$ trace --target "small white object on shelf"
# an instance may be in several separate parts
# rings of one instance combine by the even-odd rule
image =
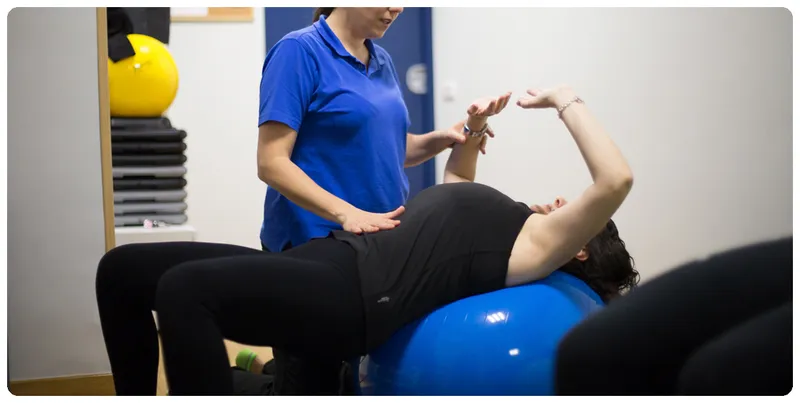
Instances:
[[[184,17],[206,17],[209,13],[209,9],[206,7],[171,7],[170,12],[171,16]]]
[[[195,228],[189,225],[176,225],[170,226],[150,228],[140,227],[115,227],[116,246],[134,243],[169,242],[182,241],[195,241],[196,237],[196,232]]]

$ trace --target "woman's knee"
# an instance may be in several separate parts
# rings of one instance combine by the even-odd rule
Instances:
[[[128,244],[113,248],[104,254],[99,261],[96,274],[96,287],[97,291],[106,290],[110,288],[114,288],[128,284],[133,280],[131,277],[136,275],[137,271],[135,265],[136,260],[142,255],[141,248],[141,244]]]
[[[175,266],[164,274],[158,282],[155,294],[155,310],[161,314],[167,310],[174,309],[187,304],[192,304],[200,302],[205,288],[202,272],[202,265],[198,262],[186,262]]]

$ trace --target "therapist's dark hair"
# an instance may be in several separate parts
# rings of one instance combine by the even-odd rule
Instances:
[[[323,15],[327,17],[332,13],[335,8],[336,7],[331,7],[327,8],[316,8],[313,15],[313,18],[312,22],[317,22],[320,18]]]

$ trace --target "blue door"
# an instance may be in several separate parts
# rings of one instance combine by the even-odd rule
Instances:
[[[419,134],[434,130],[432,66],[431,8],[406,8],[395,21],[382,39],[375,41],[391,55],[399,76],[406,104],[409,111],[411,123],[410,132]],[[265,7],[265,27],[267,51],[286,34],[311,24],[314,8]],[[424,164],[406,169],[410,185],[410,198],[423,189],[435,184],[435,160],[431,159]]]

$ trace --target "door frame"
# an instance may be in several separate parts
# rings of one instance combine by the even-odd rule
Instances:
[[[433,25],[432,18],[432,7],[421,7],[421,17],[423,21],[421,29],[422,35],[423,62],[427,67],[426,81],[427,91],[424,98],[423,121],[423,131],[429,132],[435,130],[435,96],[434,98],[435,90],[433,77],[434,65],[432,38]],[[424,187],[429,187],[436,184],[436,156],[427,161],[423,166]]]
[[[104,222],[105,230],[105,244],[107,252],[116,246],[114,212],[112,154],[110,127],[110,103],[108,69],[107,7],[97,7],[96,12],[97,24],[96,28],[97,34],[98,91],[99,113],[101,174]]]

